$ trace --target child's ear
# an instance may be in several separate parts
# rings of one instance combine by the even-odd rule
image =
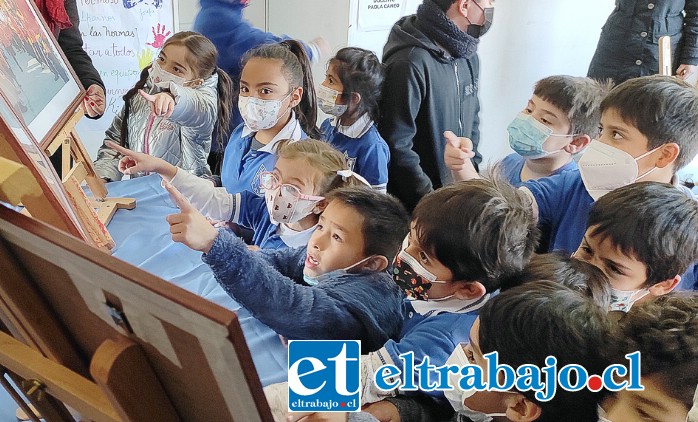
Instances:
[[[351,104],[355,106],[359,104],[360,103],[362,98],[360,93],[354,92],[355,93],[351,93],[351,97],[350,100]]]
[[[677,287],[681,280],[681,276],[677,274],[674,278],[668,279],[660,282],[652,286],[648,289],[651,295],[655,297],[665,295],[671,292]]]
[[[328,200],[323,199],[316,204],[312,211],[315,214],[321,214],[326,208],[328,204]]]
[[[576,135],[568,145],[563,148],[566,152],[571,154],[575,154],[581,151],[589,144],[591,139],[588,135]]]
[[[505,400],[506,406],[507,404],[506,416],[508,420],[518,422],[525,422],[534,421],[540,418],[542,411],[539,405],[531,401],[518,392],[513,394],[508,394]]]
[[[655,162],[655,166],[659,168],[663,168],[674,163],[680,151],[680,146],[677,144],[672,142],[662,145],[659,150],[661,154]]]
[[[363,269],[369,270],[373,272],[379,272],[383,271],[387,268],[389,263],[386,257],[381,255],[375,255],[368,260],[363,264]]]
[[[304,93],[303,87],[299,87],[295,88],[291,95],[290,100],[290,107],[293,108],[297,106],[301,102],[303,95],[303,91]]]
[[[456,281],[455,283],[456,289],[454,293],[455,297],[462,300],[471,300],[478,299],[482,297],[486,294],[486,289],[484,285],[479,282],[475,281]]]

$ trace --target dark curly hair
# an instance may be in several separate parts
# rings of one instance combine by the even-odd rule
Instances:
[[[689,410],[692,406],[694,394],[698,380],[698,293],[677,293],[663,296],[645,303],[635,305],[620,322],[613,334],[611,361],[626,363],[624,355],[637,351],[641,353],[642,362],[641,377],[654,376],[666,394],[684,404]]]

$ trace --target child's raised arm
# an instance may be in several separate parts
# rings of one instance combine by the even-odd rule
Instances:
[[[172,121],[177,123],[184,127],[187,127],[205,134],[209,134],[212,132],[218,116],[218,102],[216,85],[210,86],[211,81],[207,80],[204,85],[198,88],[184,87],[171,83],[169,93],[160,93],[172,98],[172,111],[168,117]]]
[[[473,149],[473,145],[470,139],[463,137],[458,137],[451,131],[445,131],[444,135],[446,142],[444,153],[444,160],[446,165],[451,171],[454,181],[461,181],[475,179],[480,177],[472,163],[471,158],[475,156]]]
[[[121,146],[111,141],[105,141],[105,145],[123,156],[118,163],[118,168],[121,173],[129,175],[141,172],[154,172],[159,174],[168,182],[174,177],[177,171],[177,167],[162,159],[148,154],[133,151],[127,148]]]

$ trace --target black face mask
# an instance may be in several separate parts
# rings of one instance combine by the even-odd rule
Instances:
[[[492,25],[494,12],[494,7],[489,7],[483,9],[485,20],[483,24],[469,24],[467,30],[466,29],[467,34],[475,38],[478,38],[486,33]],[[480,7],[475,1],[474,3],[479,7]]]

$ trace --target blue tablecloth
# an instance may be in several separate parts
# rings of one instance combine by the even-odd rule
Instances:
[[[113,252],[114,256],[164,279],[199,296],[233,311],[237,314],[263,386],[286,380],[288,366],[286,349],[275,332],[251,316],[249,312],[232,299],[217,283],[209,267],[201,259],[201,254],[171,240],[166,216],[178,212],[169,195],[161,185],[161,179],[157,174],[130,180],[108,183],[109,197],[133,197],[138,201],[134,210],[118,210],[108,226],[109,231],[117,245]]]

